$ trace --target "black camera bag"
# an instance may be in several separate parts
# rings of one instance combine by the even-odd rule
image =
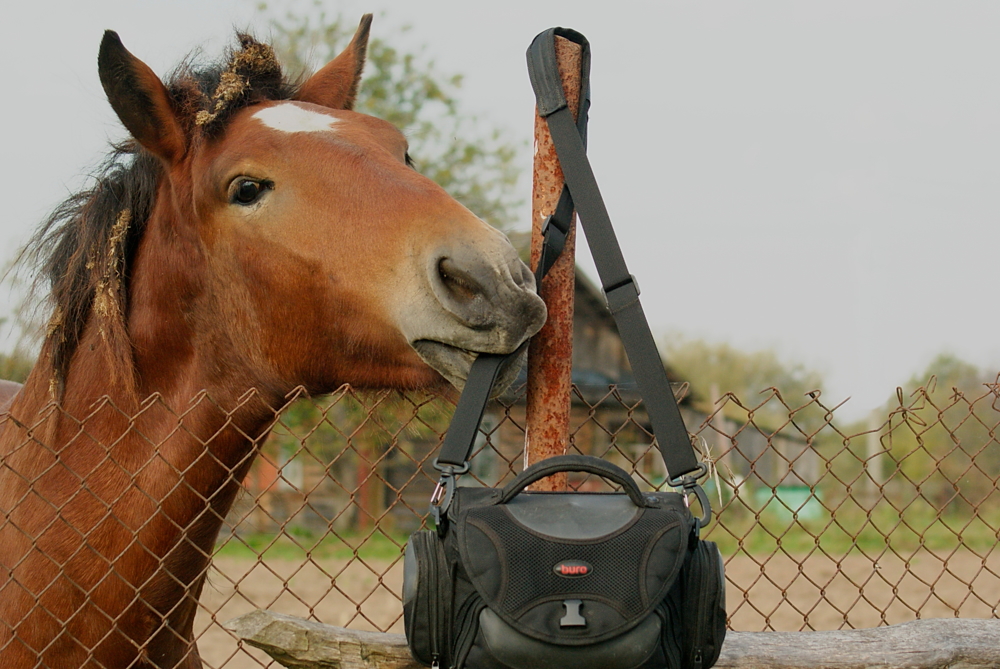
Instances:
[[[676,493],[642,493],[624,470],[595,457],[572,455],[547,459],[525,470],[504,489],[457,487],[448,512],[449,528],[442,539],[435,531],[416,532],[409,540],[404,561],[403,600],[407,638],[415,659],[430,666],[484,669],[620,669],[647,668],[708,669],[718,657],[726,629],[722,559],[714,543],[698,540],[699,520],[692,517],[683,495]],[[521,493],[525,485],[558,471],[587,471],[621,485],[625,493]]]
[[[597,457],[577,455],[552,457],[527,468],[503,489],[457,487],[456,478],[467,471],[474,438],[504,356],[481,354],[474,363],[435,466],[442,474],[430,504],[438,529],[412,534],[404,556],[403,603],[407,641],[415,660],[433,667],[484,669],[708,669],[717,660],[726,631],[723,562],[715,543],[700,540],[699,532],[712,516],[708,500],[697,480],[708,468],[697,460],[638,299],[638,289],[628,273],[583,147],[588,105],[589,46],[581,34],[556,27],[537,36],[528,51],[529,68],[540,115],[546,117],[567,183],[555,212],[545,225],[543,253],[537,270],[539,282],[562,248],[574,206],[579,212],[609,303],[627,352],[673,486],[682,492],[642,492],[626,471]],[[583,46],[583,92],[576,122],[567,108],[555,61],[554,39],[557,34]],[[531,483],[558,472],[584,472],[602,477],[621,488],[621,493],[524,492]],[[702,513],[699,519],[690,514],[688,499],[696,494]]]

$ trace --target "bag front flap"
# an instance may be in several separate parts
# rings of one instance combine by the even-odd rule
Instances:
[[[662,633],[660,617],[654,615],[648,616],[628,632],[607,640],[582,646],[558,646],[531,638],[519,633],[504,622],[491,609],[485,608],[479,618],[482,637],[491,654],[504,665],[513,669],[538,669],[544,667],[571,667],[575,669],[607,669],[611,667],[638,667],[644,664],[656,649]]]
[[[489,608],[514,629],[536,639],[566,645],[584,645],[610,638],[634,627],[651,613],[675,579],[685,556],[692,522],[680,495],[673,493],[649,494],[650,506],[637,509],[625,495],[602,493],[522,493],[512,503],[467,507],[459,514],[456,537],[465,573]]]

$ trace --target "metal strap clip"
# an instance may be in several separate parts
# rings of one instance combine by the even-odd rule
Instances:
[[[698,480],[707,475],[710,470],[705,463],[698,463],[698,468],[692,473],[668,479],[668,485],[677,488],[682,488],[685,506],[690,507],[689,495],[694,494],[697,498],[702,511],[702,517],[696,520],[698,530],[708,525],[712,517],[712,511],[708,497]]]
[[[441,465],[436,457],[433,463],[433,467],[442,473],[432,493],[430,500],[430,513],[434,519],[438,534],[443,537],[447,530],[447,512],[452,502],[457,484],[457,476],[469,472],[469,462],[458,467],[451,465]]]

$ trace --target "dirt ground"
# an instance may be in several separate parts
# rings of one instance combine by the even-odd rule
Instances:
[[[897,623],[920,618],[954,617],[985,618],[1000,616],[1000,552],[994,550],[985,558],[963,549],[952,553],[923,551],[902,555],[830,557],[820,553],[792,558],[782,554],[756,559],[739,554],[727,562],[727,604],[732,628],[743,631],[858,628]],[[213,669],[252,669],[270,665],[270,658],[256,649],[242,648],[221,623],[258,608],[315,619],[331,625],[402,632],[401,605],[396,595],[402,582],[402,562],[319,561],[306,563],[278,560],[260,562],[222,558],[215,562],[215,570],[202,598],[203,609],[196,625],[202,659]]]

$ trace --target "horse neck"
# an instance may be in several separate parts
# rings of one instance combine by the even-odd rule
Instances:
[[[44,601],[65,622],[90,605],[73,599],[81,591],[89,592],[94,606],[113,618],[128,637],[167,658],[185,648],[176,638],[190,639],[197,601],[216,538],[275,410],[260,392],[239,393],[224,384],[203,386],[204,392],[188,397],[186,386],[197,387],[206,376],[199,374],[198,354],[178,362],[183,370],[151,397],[138,403],[115,383],[98,327],[88,326],[72,363],[60,402],[52,403],[45,366],[46,352],[20,395],[4,434],[7,469],[17,476],[0,475],[0,480],[15,484],[0,491],[0,504],[17,523],[17,532],[0,533],[17,544],[1,560],[52,579],[51,565],[60,564],[70,588],[33,588],[51,598]],[[112,563],[121,583],[135,583],[136,593],[123,597],[99,577]],[[88,551],[78,551],[80,535],[87,536]],[[143,606],[122,608],[135,597]],[[139,388],[149,385],[139,368]],[[37,553],[26,542],[37,541]],[[25,484],[37,494],[28,497]],[[0,601],[0,620],[6,605]]]
[[[7,447],[0,449],[25,461],[23,467],[29,481],[36,477],[35,490],[59,506],[74,495],[64,483],[51,482],[42,474],[57,460],[75,474],[69,481],[82,481],[104,499],[117,499],[126,486],[134,486],[155,505],[143,511],[144,505],[123,509],[123,513],[134,516],[126,525],[151,529],[158,525],[138,516],[155,513],[157,504],[169,518],[162,529],[153,531],[158,554],[165,555],[178,539],[177,530],[200,534],[199,549],[209,551],[241,481],[246,474],[259,444],[284,402],[281,397],[223,375],[204,373],[212,362],[192,347],[187,356],[175,358],[176,368],[166,370],[159,385],[140,366],[136,372],[138,395],[119,382],[122,372],[113,370],[98,328],[88,324],[69,369],[61,397],[53,399],[50,374],[44,373],[47,352],[43,350],[39,363],[11,409],[11,416],[23,429],[6,431]],[[175,343],[175,351],[185,347]]]
[[[105,405],[126,416],[142,416],[136,423],[148,431],[144,434],[159,450],[181,447],[167,438],[183,415],[183,429],[195,439],[194,449],[215,448],[226,463],[241,460],[248,444],[262,433],[291,389],[267,380],[259,365],[237,352],[247,347],[236,345],[233,339],[242,335],[225,315],[225,292],[213,283],[195,226],[174,203],[186,197],[164,182],[131,265],[126,321],[121,328],[102,322],[96,311],[92,312],[75,349],[58,402],[64,412],[78,419],[90,415],[96,405]],[[53,377],[46,374],[48,352],[43,348],[40,360],[25,389],[22,413],[37,413],[54,400]],[[240,435],[229,438],[222,428],[227,425]],[[118,330],[124,333],[123,337],[108,336]]]
[[[48,627],[89,625],[107,615],[135,643],[147,643],[150,654],[178,652],[177,636],[190,640],[197,599],[216,537],[262,439],[289,389],[267,382],[241,356],[217,311],[219,298],[208,279],[198,240],[185,236],[161,194],[131,266],[125,342],[92,312],[63,379],[54,378],[51,344],[44,345],[38,363],[16,399],[0,439],[0,514],[0,544],[0,566],[16,567],[19,581],[26,584],[26,607],[0,597],[0,620],[19,620],[36,599],[55,615]],[[102,611],[95,619],[81,614],[90,607]],[[103,579],[110,564],[119,578]],[[123,584],[130,584],[136,591],[122,595]],[[57,633],[39,628],[39,639]],[[87,551],[79,550],[81,536],[86,537]]]
[[[218,309],[219,296],[208,279],[200,243],[174,206],[177,199],[163,186],[132,264],[125,347],[106,335],[108,331],[93,313],[85,327],[64,380],[61,396],[54,400],[47,348],[10,413],[24,425],[40,425],[30,440],[23,432],[13,447],[32,441],[32,449],[21,449],[22,457],[30,461],[29,450],[38,450],[38,464],[25,463],[31,471],[55,456],[91,488],[107,486],[109,499],[117,499],[114,487],[137,486],[151,503],[121,510],[156,543],[155,554],[167,555],[183,535],[196,534],[198,550],[208,552],[259,443],[282,404],[287,389],[263,382],[250,363],[241,359]],[[38,490],[60,500],[71,493],[53,482],[51,490]],[[141,515],[159,513],[166,519],[150,523]]]
[[[260,365],[245,357],[234,340],[242,334],[224,314],[225,293],[214,280],[190,213],[186,215],[173,204],[191,198],[172,192],[164,185],[134,260],[129,298],[128,326],[136,389],[131,406],[144,417],[137,424],[148,425],[146,437],[156,446],[159,456],[184,467],[186,483],[205,499],[213,499],[220,486],[245,473],[256,445],[285,401],[287,389],[267,381]],[[189,465],[204,460],[205,466]]]

